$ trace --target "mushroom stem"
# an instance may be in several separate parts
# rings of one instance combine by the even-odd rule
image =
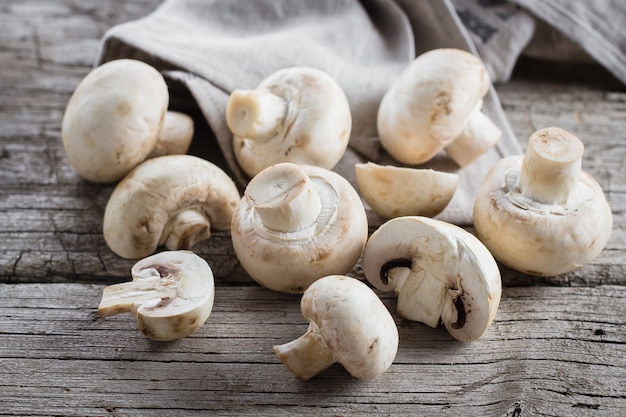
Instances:
[[[270,139],[275,136],[286,116],[288,107],[286,101],[282,98],[267,91],[259,90],[234,90],[230,96],[226,111],[226,119],[229,129],[236,135],[243,138],[261,141],[265,141]]]
[[[194,123],[192,118],[188,115],[180,112],[172,111],[167,111],[164,116],[163,123],[160,133],[154,148],[148,156],[148,158],[152,158],[165,155],[186,154],[190,147],[194,132]]]
[[[165,294],[155,291],[155,287],[161,276],[157,273],[129,282],[120,283],[108,286],[104,289],[102,298],[98,307],[99,317],[104,318],[123,313],[131,312],[135,305],[153,301],[160,301]]]
[[[439,323],[446,300],[447,284],[443,281],[424,269],[406,271],[406,268],[395,268],[389,272],[397,274],[396,281],[397,279],[396,292],[398,294],[397,313],[402,317],[411,320],[421,322],[431,327],[436,327]]]
[[[164,227],[159,243],[159,245],[165,245],[167,249],[172,250],[190,249],[197,243],[210,237],[210,222],[204,211],[198,208],[189,208],[178,212],[168,219]]]
[[[560,128],[553,127],[540,130],[531,135],[527,149],[524,156],[517,186],[521,194],[526,197],[543,204],[566,204],[577,186],[581,170],[582,157],[584,150],[584,145],[577,137]]]
[[[300,166],[289,163],[280,163],[265,169],[251,180],[245,192],[245,196],[249,203],[260,217],[263,224],[270,229],[280,232],[296,232],[305,229],[314,224],[321,212],[322,204],[321,199],[311,180]]]
[[[310,322],[307,332],[297,339],[282,345],[277,345],[272,348],[280,360],[295,374],[299,377],[305,380],[310,379],[338,361],[332,354],[320,333],[319,329],[315,323]]]
[[[465,127],[460,135],[449,145],[445,149],[448,155],[462,168],[468,165],[482,155],[493,146],[500,138],[502,134],[501,130],[477,107],[477,108],[470,117]]]

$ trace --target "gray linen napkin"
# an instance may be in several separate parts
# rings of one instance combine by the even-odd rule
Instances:
[[[353,117],[353,128],[348,151],[334,169],[354,184],[354,163],[370,161],[398,165],[380,147],[376,130],[376,114],[381,97],[400,73],[416,56],[427,50],[442,47],[454,47],[476,52],[468,35],[449,1],[433,0],[361,0],[167,0],[155,11],[144,18],[114,27],[105,34],[96,64],[119,58],[139,59],[156,67],[168,78],[182,82],[188,88],[211,128],[229,166],[240,184],[245,185],[248,179],[238,166],[232,150],[232,136],[225,123],[225,110],[229,93],[236,88],[254,88],[263,79],[276,70],[291,66],[311,66],[325,71],[339,83],[348,97]],[[452,201],[439,218],[462,225],[469,225],[472,221],[471,211],[476,193],[488,169],[503,156],[520,153],[521,149],[509,126],[493,88],[484,101],[484,111],[503,130],[503,136],[497,146],[468,167],[460,169],[444,155],[422,166],[461,174],[460,185]],[[370,225],[376,225],[382,221],[369,211]]]

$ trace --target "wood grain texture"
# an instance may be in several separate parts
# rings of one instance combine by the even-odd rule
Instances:
[[[219,232],[193,249],[213,266],[217,288],[215,306],[209,321],[191,337],[171,343],[156,343],[143,338],[130,314],[101,320],[95,312],[105,284],[129,280],[133,261],[120,259],[107,248],[101,233],[103,211],[114,186],[93,185],[79,178],[66,161],[59,132],[64,108],[74,88],[92,67],[101,36],[113,25],[144,16],[160,4],[159,0],[85,2],[81,0],[5,0],[0,3],[0,416],[168,416],[181,415],[330,416],[394,415],[557,416],[626,416],[626,157],[626,89],[598,66],[572,67],[522,60],[510,82],[495,87],[518,140],[524,148],[531,132],[553,124],[580,136],[586,148],[582,167],[598,179],[613,209],[614,227],[610,241],[600,256],[582,269],[558,277],[536,278],[502,267],[504,294],[495,322],[482,339],[467,345],[455,341],[441,328],[433,329],[397,318],[401,346],[393,366],[379,381],[356,381],[338,364],[308,382],[298,380],[278,360],[270,348],[300,336],[307,328],[298,306],[299,296],[274,293],[255,284],[237,262],[228,233]],[[210,144],[211,132],[196,111],[197,130],[191,153],[223,162]],[[379,294],[392,312],[396,300],[387,294]],[[186,109],[190,102],[183,97],[173,105]],[[363,279],[359,263],[349,275]]]

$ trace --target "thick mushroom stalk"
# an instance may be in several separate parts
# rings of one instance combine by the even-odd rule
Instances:
[[[454,225],[437,220],[418,216],[406,216],[390,220],[373,233],[367,243],[363,255],[363,270],[368,281],[377,288],[384,291],[395,291],[397,295],[397,313],[402,317],[436,327],[441,320],[450,334],[457,339],[464,342],[476,340],[488,329],[496,314],[501,296],[501,278],[496,262],[484,245],[470,233]]]
[[[166,251],[143,259],[136,263],[131,270],[133,281],[111,285],[105,288],[98,309],[99,315],[103,318],[123,313],[131,312],[136,316],[139,329],[149,338],[160,341],[170,341],[179,339],[190,335],[203,325],[210,315],[214,299],[214,278],[210,267],[203,259],[188,251]]]
[[[532,275],[551,276],[566,273],[585,265],[600,253],[610,238],[612,223],[612,211],[600,186],[589,174],[581,170],[584,146],[577,137],[560,128],[548,127],[532,134],[525,154],[505,158],[493,166],[486,176],[474,204],[474,224],[479,237],[499,261],[512,268]]]
[[[191,155],[171,155],[156,158],[145,161],[130,173],[117,185],[106,206],[103,223],[103,233],[106,242],[113,252],[124,258],[135,259],[150,255],[162,244],[171,250],[190,249],[197,243],[209,237],[211,228],[218,230],[229,230],[231,222],[232,214],[240,198],[240,194],[233,180],[222,170],[210,162]]]
[[[249,275],[260,284],[276,291],[295,293],[301,293],[315,280],[330,274],[344,274],[350,271],[361,255],[368,233],[367,218],[360,197],[347,180],[332,171],[312,166],[300,166],[290,163],[280,163],[265,169],[250,181],[233,215],[231,234],[236,256]]]
[[[327,169],[333,168],[346,151],[352,127],[352,119],[348,101],[340,86],[328,75],[320,70],[304,67],[291,67],[277,71],[265,79],[253,90],[234,90],[229,99],[226,112],[226,120],[229,128],[233,134],[233,147],[238,163],[247,175],[253,177],[264,169],[277,163],[292,162],[297,164],[318,166]]]
[[[444,48],[429,51],[417,57],[405,70],[385,94],[379,107],[377,125],[382,145],[393,158],[405,164],[413,165],[427,162],[443,149],[461,168],[468,165],[492,147],[500,139],[502,132],[481,110],[483,97],[487,94],[490,84],[488,72],[480,59],[470,53],[461,50]]]
[[[333,275],[321,278],[315,282],[305,291],[301,301],[301,310],[303,315],[309,322],[308,330],[304,335],[293,341],[273,348],[279,358],[294,374],[303,379],[308,380],[337,362],[343,365],[352,376],[359,379],[368,380],[379,378],[389,368],[395,357],[398,347],[398,331],[392,316],[376,294],[366,285],[360,281],[346,276]]]
[[[194,128],[192,118],[181,113],[167,111],[169,100],[168,88],[162,75],[154,68],[140,61],[129,59],[120,59],[108,62],[94,69],[79,83],[66,107],[62,124],[62,137],[65,152],[69,162],[80,175],[89,181],[104,183],[117,181],[125,176],[136,166],[147,158],[168,154],[185,154],[191,143]]]

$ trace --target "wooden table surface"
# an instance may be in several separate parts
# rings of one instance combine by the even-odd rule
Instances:
[[[307,328],[299,309],[299,296],[275,293],[252,282],[237,262],[227,233],[218,233],[193,249],[210,263],[216,276],[217,293],[212,315],[198,333],[173,343],[157,343],[142,337],[131,314],[100,320],[96,311],[104,285],[129,280],[132,262],[118,258],[107,248],[101,233],[103,211],[113,186],[92,185],[78,177],[66,160],[60,138],[61,119],[69,96],[94,62],[100,37],[113,25],[141,17],[155,8],[160,1],[3,0],[0,4],[0,416],[89,416],[258,415],[359,416],[374,412],[381,415],[504,416],[625,416],[626,410],[626,88],[596,65],[571,66],[522,61],[510,82],[495,86],[511,125],[523,148],[531,132],[549,125],[559,126],[579,136],[587,147],[582,167],[600,181],[614,212],[612,239],[597,259],[580,270],[559,277],[535,278],[502,267],[504,294],[494,323],[480,340],[466,345],[455,341],[441,328],[434,329],[396,317],[401,343],[395,362],[380,380],[365,382],[354,379],[338,364],[309,381],[300,381],[273,354],[271,346],[299,337]],[[390,311],[396,311],[394,298],[380,294]],[[350,275],[363,278],[357,265]]]

